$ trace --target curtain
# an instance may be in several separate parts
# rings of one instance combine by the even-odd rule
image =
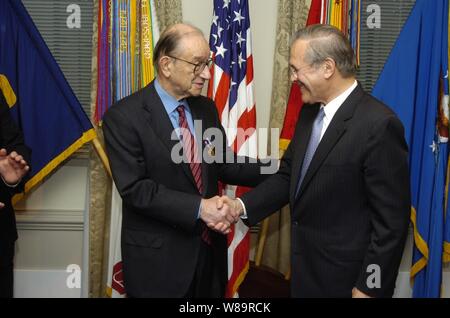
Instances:
[[[290,44],[292,36],[297,30],[305,26],[311,4],[311,0],[280,0],[278,4],[277,25],[273,70],[271,108],[269,128],[282,128],[291,84],[289,77],[289,58]],[[289,207],[287,206],[269,217],[269,227],[262,260],[262,264],[277,270],[285,275],[289,272],[290,264],[290,214]],[[280,136],[274,136],[275,139]],[[270,150],[270,143],[268,146]]]
[[[161,33],[164,31],[167,26],[177,23],[182,22],[182,9],[181,0],[155,0],[156,13],[158,21],[159,29]]]

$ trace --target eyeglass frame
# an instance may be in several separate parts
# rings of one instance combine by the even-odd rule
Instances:
[[[180,58],[169,55],[167,55],[168,57],[185,62],[194,66],[193,73],[195,75],[199,75],[204,71],[205,67],[209,66],[207,67],[209,68],[212,64],[213,60],[214,59],[210,58],[205,62],[194,63]],[[202,64],[204,65],[202,68]],[[200,69],[201,67],[201,71]],[[197,69],[197,73],[196,71]]]
[[[290,72],[291,76],[296,76],[294,77],[298,78],[298,74],[299,72],[304,70],[308,68],[313,68],[311,67],[319,66],[317,65],[321,63],[311,63],[313,64],[308,64],[298,69],[295,69],[295,67],[291,65],[289,65]]]

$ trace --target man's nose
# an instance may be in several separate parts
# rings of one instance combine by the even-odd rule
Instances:
[[[200,77],[206,80],[209,80],[211,78],[211,74],[208,66],[206,65],[202,72],[200,73]]]
[[[291,72],[290,77],[290,81],[293,82],[294,82],[298,79],[297,72]]]

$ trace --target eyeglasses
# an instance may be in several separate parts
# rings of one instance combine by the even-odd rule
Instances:
[[[182,61],[189,64],[193,65],[194,67],[193,71],[194,75],[199,75],[202,73],[206,66],[211,67],[213,61],[211,58],[204,62],[194,63],[191,62],[180,58],[168,55],[171,58]]]
[[[310,68],[314,65],[307,65],[302,67],[298,69],[297,69],[291,65],[290,66],[290,70],[291,76],[299,77],[298,76],[299,72],[304,72],[302,71],[308,68]]]

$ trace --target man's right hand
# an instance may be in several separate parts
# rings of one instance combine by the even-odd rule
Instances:
[[[212,229],[223,234],[227,234],[231,231],[230,226],[238,221],[240,215],[232,205],[230,205],[230,201],[224,200],[218,196],[208,199],[202,199],[201,203],[201,207],[200,218]]]
[[[4,206],[4,203],[0,202],[0,208],[1,210]]]
[[[240,216],[244,214],[244,209],[240,201],[236,199],[232,199],[227,196],[221,196],[217,201],[217,206],[218,208],[222,206],[227,206],[233,211],[234,215],[237,215],[236,219],[234,223],[235,223],[239,220]],[[229,226],[231,226],[231,224],[228,226],[225,224],[221,222],[214,224],[208,224],[208,225],[211,229],[222,233],[227,235],[230,231]],[[224,229],[228,229],[226,233],[224,231]]]

